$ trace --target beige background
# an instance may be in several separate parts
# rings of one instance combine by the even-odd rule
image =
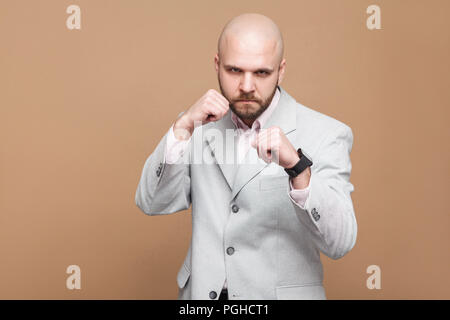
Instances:
[[[0,5],[0,298],[77,299],[174,299],[177,293],[176,274],[188,247],[191,233],[191,221],[189,211],[158,217],[145,216],[135,205],[134,196],[144,162],[180,112],[186,109],[210,88],[218,89],[213,63],[218,35],[228,19],[245,12],[268,14],[280,27],[285,38],[287,70],[283,86],[299,102],[342,121],[354,130],[351,181],[356,188],[352,195],[358,224],[358,238],[354,249],[342,259],[335,261],[323,256],[326,292],[329,299],[450,299],[449,171],[450,37],[450,1],[356,1],[100,1],[26,1],[4,0]],[[369,31],[366,27],[366,9],[371,3],[381,6],[382,30]],[[81,266],[82,290],[66,290],[66,267],[72,264]],[[66,9],[71,3],[81,6],[81,30],[67,30]],[[382,271],[381,290],[368,290],[366,268],[373,264],[379,265]]]

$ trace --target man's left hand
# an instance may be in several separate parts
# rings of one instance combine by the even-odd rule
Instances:
[[[259,134],[258,133],[253,141],[252,140],[251,146],[257,149],[258,156],[267,163],[274,162],[285,168],[292,168],[300,159],[296,150],[279,127],[273,126],[269,128],[261,130]],[[304,189],[309,185],[311,174],[311,170],[309,167],[296,177],[291,179],[293,188],[296,189]]]
[[[251,144],[251,146],[257,149],[258,156],[267,163],[274,162],[285,168],[292,168],[300,159],[296,150],[279,127],[273,126],[266,129],[262,129],[255,137]]]

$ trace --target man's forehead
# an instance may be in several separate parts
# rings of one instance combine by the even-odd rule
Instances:
[[[254,35],[238,36],[230,36],[225,38],[223,50],[234,52],[238,54],[256,55],[267,54],[273,54],[276,52],[277,42],[273,39],[268,39],[260,36]]]
[[[246,46],[236,45],[238,46],[224,46],[223,50],[221,53],[221,59],[224,64],[245,67],[249,69],[255,68],[268,67],[272,66],[276,62],[277,56],[277,51],[273,47],[267,46],[260,46],[256,47]]]

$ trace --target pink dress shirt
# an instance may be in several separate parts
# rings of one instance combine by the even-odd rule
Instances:
[[[243,160],[247,152],[251,146],[251,142],[255,136],[268,120],[278,104],[280,96],[279,88],[277,90],[269,106],[253,123],[250,129],[232,110],[231,118],[238,132],[238,160],[240,164]],[[191,140],[191,138],[184,140],[178,140],[175,136],[173,130],[173,124],[168,133],[165,154],[165,162],[171,164],[176,163],[183,155],[187,147]],[[309,195],[310,185],[304,189],[293,189],[291,179],[289,179],[290,186],[289,197],[303,209]],[[225,279],[224,288],[227,288],[227,283]]]

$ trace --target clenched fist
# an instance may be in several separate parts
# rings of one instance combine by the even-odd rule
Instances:
[[[257,149],[258,156],[267,163],[274,162],[285,168],[292,168],[300,159],[296,150],[279,127],[273,126],[266,129],[262,129],[256,136],[254,140],[252,141],[251,146]]]
[[[222,95],[214,89],[210,89],[175,122],[174,127],[174,133],[177,139],[184,140],[188,139],[192,134],[195,128],[195,127],[206,124],[210,122],[219,120],[229,111],[229,101]]]

